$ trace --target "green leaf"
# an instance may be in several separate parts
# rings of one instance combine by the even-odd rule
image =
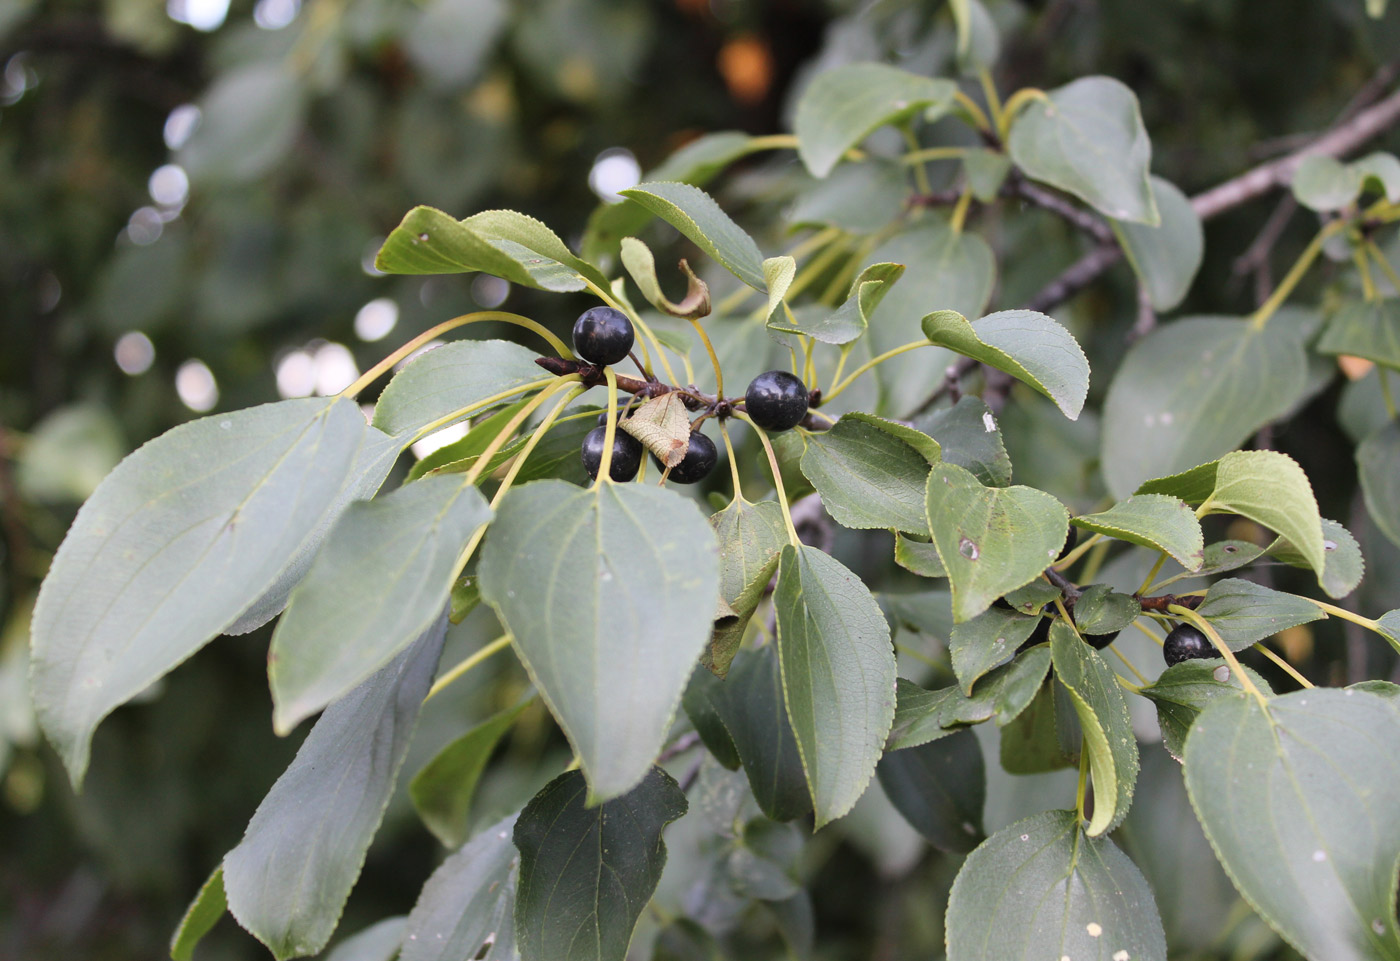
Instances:
[[[32,623],[32,688],[37,718],[78,786],[87,766],[91,734],[103,717],[157,680],[239,619],[242,613],[261,599],[335,515],[367,426],[354,402],[337,398],[286,401],[200,419],[174,428],[126,457],[82,507],[57,553],[40,592]]]
[[[406,918],[401,915],[384,919],[338,942],[333,950],[324,955],[325,961],[393,961],[400,956],[400,946],[405,934]]]
[[[1199,570],[1203,562],[1204,542],[1200,524],[1191,508],[1180,499],[1162,494],[1137,494],[1122,501],[1105,511],[1071,518],[1071,523],[1077,527],[1141,546],[1165,552],[1190,571]]]
[[[1151,684],[1141,688],[1140,693],[1151,700],[1156,707],[1164,744],[1168,752],[1179,761],[1183,758],[1186,739],[1198,715],[1216,700],[1224,698],[1242,698],[1247,696],[1239,677],[1221,658],[1190,659],[1169,667]],[[1250,668],[1243,668],[1253,683],[1266,694],[1272,694],[1271,686]]]
[[[1230,578],[1212,584],[1197,611],[1209,621],[1232,651],[1238,651],[1288,628],[1324,618],[1324,614],[1312,603],[1304,598],[1271,589],[1245,580]]]
[[[1108,488],[1114,497],[1125,498],[1147,480],[1181,472],[1232,450],[1264,424],[1285,415],[1305,390],[1307,361],[1294,329],[1273,323],[1258,331],[1242,318],[1194,317],[1162,325],[1132,345],[1115,375],[1105,400],[1102,440],[1102,462]],[[1144,487],[1137,492],[1176,493]]]
[[[919,76],[891,66],[875,63],[855,63],[832,69],[818,75],[806,88],[798,101],[794,122],[799,157],[814,176],[825,177],[848,149],[857,145],[879,127],[900,122],[918,113],[943,112],[950,107],[957,89],[952,81]]]
[[[930,542],[916,541],[902,534],[896,534],[894,559],[899,566],[919,576],[929,578],[946,577],[946,570],[938,556],[936,547]]]
[[[948,638],[953,627],[950,592],[944,588],[908,593],[880,594],[879,601],[893,629],[901,625],[943,641]]]
[[[1264,549],[1246,541],[1234,540],[1224,540],[1207,546],[1204,552],[1204,562],[1197,574],[1203,576],[1229,572],[1249,565],[1265,553]]]
[[[638,917],[652,896],[667,858],[661,830],[688,810],[685,795],[668,773],[653,767],[631,791],[595,807],[586,806],[591,789],[580,772],[574,770],[558,776],[536,795],[521,813],[514,829],[515,846],[520,850],[519,885],[515,906],[515,931],[522,961],[623,961]]]
[[[1390,421],[1385,427],[1368,437],[1355,451],[1360,482],[1369,516],[1378,529],[1394,543],[1400,544],[1400,421]]]
[[[1362,186],[1362,176],[1356,169],[1330,156],[1312,155],[1302,160],[1294,174],[1291,185],[1293,196],[1302,205],[1316,211],[1327,212],[1338,210],[1353,203],[1360,194]]]
[[[928,481],[926,505],[932,539],[950,579],[955,623],[969,620],[987,608],[997,597],[1024,585],[1040,574],[1060,553],[1068,528],[1068,511],[1051,496],[1029,487],[985,488],[968,471],[947,463],[934,467]]]
[[[969,729],[962,729],[947,737],[915,747],[886,753],[878,764],[877,775],[891,802],[908,823],[939,850],[955,853],[968,853],[983,839],[982,816],[986,787],[983,757],[976,735]]]
[[[802,890],[797,878],[798,860],[803,850],[806,832],[795,825],[776,823],[765,818],[753,818],[744,825],[726,859],[726,869],[732,887],[739,896],[769,901],[781,901],[796,895]]]
[[[507,405],[472,425],[464,437],[432,452],[415,463],[409,470],[407,481],[413,481],[432,473],[461,473],[467,471],[478,461],[480,456],[511,419],[530,401],[526,398]],[[492,459],[492,466],[482,471],[488,475],[500,459],[511,449],[523,446],[524,437],[503,445]]]
[[[1346,303],[1334,313],[1316,345],[1317,352],[1331,355],[1344,354],[1362,357],[1392,369],[1400,369],[1400,298],[1391,297],[1380,300]]]
[[[223,879],[223,869],[221,864],[201,887],[194,900],[187,909],[172,937],[170,951],[171,961],[191,961],[195,947],[223,916],[227,908]]]
[[[781,507],[776,501],[749,502],[737,496],[728,506],[709,518],[719,544],[720,562],[720,582],[719,595],[733,611],[732,615],[717,620],[702,663],[720,677],[725,675],[741,642],[748,623],[761,600],[777,567],[779,554],[788,537]]]
[[[1094,789],[1094,811],[1086,832],[1091,837],[1098,837],[1120,824],[1130,805],[1138,769],[1138,750],[1127,707],[1114,672],[1099,653],[1081,640],[1067,624],[1058,620],[1051,626],[1050,643],[1056,677],[1069,692],[1083,732]]]
[[[1012,479],[1012,465],[996,419],[984,402],[978,397],[964,396],[952,407],[933,411],[915,420],[914,427],[935,438],[941,446],[943,460],[971,471],[984,486],[1008,487]]]
[[[654,258],[650,248],[643,242],[633,237],[624,237],[621,242],[621,258],[623,265],[648,302],[664,313],[681,318],[696,319],[710,314],[711,303],[707,285],[692,272],[685,260],[680,261],[680,266],[688,281],[686,296],[678,303],[670,301],[663,292],[657,277]]]
[[[502,393],[546,378],[545,372],[533,362],[539,354],[517,344],[497,340],[480,341],[464,340],[450,343],[423,353],[408,364],[385,387],[375,406],[373,425],[389,435],[402,437],[440,420],[456,411]]]
[[[1003,600],[1013,608],[1023,614],[1040,615],[1046,606],[1053,603],[1055,599],[1063,597],[1062,591],[1044,580],[1037,579],[1003,596]]]
[[[863,162],[839,165],[824,179],[808,179],[785,216],[790,229],[806,226],[835,227],[854,234],[865,236],[876,233],[902,218],[909,193],[909,172],[907,167],[893,160],[872,157]]]
[[[1141,117],[1137,98],[1125,84],[1111,78],[1091,75],[1049,92],[1049,100],[1030,103],[1012,124],[1008,145],[1010,156],[1029,178],[1068,191],[1112,219],[1154,225],[1161,221],[1149,182],[1151,145]]]
[[[687,918],[677,918],[664,926],[658,934],[654,943],[651,961],[724,961],[721,949],[714,936],[698,923]]]
[[[1157,177],[1149,177],[1154,204],[1160,213],[1160,224],[1155,226],[1127,221],[1109,220],[1127,258],[1140,280],[1152,306],[1159,311],[1167,311],[1179,305],[1189,290],[1202,262],[1204,246],[1203,227],[1188,198],[1170,182]]]
[[[784,318],[768,321],[769,329],[787,333],[795,331],[808,335],[821,342],[834,345],[847,344],[861,337],[868,328],[870,316],[889,290],[891,285],[903,275],[905,268],[902,264],[879,263],[867,266],[853,282],[847,299],[832,313],[811,314],[807,321],[802,313],[796,314],[799,323],[795,326]]]
[[[1051,655],[1047,646],[1038,645],[986,675],[972,696],[964,695],[956,685],[929,691],[901,678],[898,682],[896,718],[887,744],[887,750],[898,750],[919,745],[947,736],[960,727],[995,719],[998,727],[1010,724],[1032,703],[1050,667]]]
[[[791,256],[779,256],[765,259],[762,263],[762,271],[768,296],[766,309],[765,320],[771,319],[774,313],[782,303],[788,289],[794,280],[796,272],[796,262]]]
[[[435,675],[447,625],[445,612],[407,651],[323,713],[288,767],[258,807],[238,845],[225,856],[223,868],[229,908],[237,921],[267,946],[278,960],[320,952],[330,939],[394,789],[423,701]],[[308,805],[307,798],[322,799]]]
[[[651,768],[693,668],[709,637],[719,588],[716,536],[692,501],[671,490],[642,485],[604,483],[586,491],[561,481],[540,481],[510,490],[484,542],[478,570],[482,595],[498,613],[536,685],[576,751],[596,801],[626,794]]]
[[[409,795],[420,818],[445,847],[456,848],[467,839],[468,817],[478,781],[499,741],[533,700],[532,696],[511,707],[499,712],[452,741],[435,755],[409,782]]]
[[[1365,563],[1359,544],[1347,529],[1338,522],[1322,517],[1323,546],[1325,555],[1325,565],[1319,576],[1319,583],[1330,597],[1339,598],[1347,596],[1358,586],[1364,575]],[[1308,561],[1286,538],[1278,538],[1266,551],[1273,557],[1291,566],[1311,568]]]
[[[1023,310],[999,311],[971,323],[955,310],[940,310],[925,316],[921,323],[924,334],[934,343],[951,349],[1016,377],[1055,402],[1067,418],[1076,419],[1083,407],[1089,384],[1089,366],[1082,350],[1069,332],[1051,318],[1035,311]]]
[[[1005,961],[1010,958],[1087,959],[1130,958],[1134,961],[1166,961],[1167,953],[1162,926],[1149,885],[1137,867],[1110,840],[1085,835],[1075,811],[1047,811],[1004,827],[973,852],[960,868],[950,894],[946,919],[948,958],[952,961]]]
[[[421,206],[411,209],[385,241],[376,258],[375,267],[385,273],[418,275],[483,271],[522,286],[558,292],[583,290],[585,279],[606,290],[609,282],[596,268],[575,256],[555,233],[538,220],[517,212],[506,210],[485,211],[460,221],[435,208]]]
[[[754,796],[765,815],[777,821],[787,821],[812,811],[812,802],[796,738],[786,712],[776,645],[767,644],[754,650],[740,650],[723,685],[723,692],[716,702],[724,723],[737,749]]]
[[[219,76],[199,101],[200,124],[177,154],[177,161],[196,183],[243,183],[257,179],[284,158],[294,143],[304,121],[308,98],[303,78],[279,57],[245,63]]]
[[[722,708],[726,687],[723,681],[703,666],[696,666],[682,698],[682,707],[705,747],[717,762],[729,771],[736,771],[741,765],[741,760],[736,746],[724,722]]]
[[[962,158],[964,171],[969,187],[977,200],[985,204],[989,204],[996,200],[1012,166],[1011,158],[1001,151],[984,148],[976,148],[968,151]]]
[[[1040,618],[1038,612],[1034,617],[994,605],[972,619],[953,626],[948,639],[948,646],[954,672],[964,695],[971,695],[975,682],[997,665],[1008,659],[1022,642],[1029,638]]]
[[[1400,159],[1390,153],[1375,152],[1352,162],[1349,166],[1361,175],[1363,191],[1370,189],[1382,194],[1391,204],[1400,203]]]
[[[894,717],[895,660],[887,623],[872,595],[856,575],[818,548],[788,546],[783,548],[774,598],[784,698],[813,800],[817,829],[848,812],[868,785]]]
[[[990,299],[997,275],[997,260],[989,244],[975,232],[953,232],[946,217],[930,212],[909,229],[882,243],[865,259],[864,266],[882,263],[905,264],[906,272],[875,310],[868,335],[860,344],[876,354],[904,345],[917,336],[920,321],[932,306],[955,310],[966,316],[980,316]],[[936,371],[949,362],[922,350],[891,358],[880,365],[876,373],[881,390],[880,410],[899,416],[921,404],[936,385]]]
[[[353,503],[339,519],[279,621],[270,646],[268,671],[274,706],[274,729],[282,735],[356,686],[395,657],[432,623],[448,602],[462,545],[491,519],[491,511],[480,491],[444,474],[415,482],[378,499]]]
[[[682,183],[648,182],[621,192],[673,226],[742,281],[760,291],[767,291],[762,255],[753,239],[728,216],[708,194],[696,187]]]
[[[1067,689],[1052,678],[1038,687],[1025,709],[1002,729],[999,750],[1001,765],[1008,773],[1025,775],[1049,772],[1077,765],[1080,760],[1082,735],[1073,701]],[[1043,652],[1048,666],[1050,655],[1049,645],[1036,649]]]
[[[845,414],[830,430],[810,433],[800,469],[816,489],[832,518],[845,527],[857,529],[890,529],[917,534],[928,534],[924,503],[930,465],[939,461],[938,443],[910,429],[866,414]]]
[[[1073,619],[1080,634],[1095,635],[1115,634],[1129,626],[1141,613],[1141,607],[1137,599],[1131,595],[1117,592],[1103,584],[1094,584],[1085,589],[1073,606]]]
[[[513,917],[517,882],[517,855],[512,839],[516,818],[515,814],[483,830],[447,859],[429,876],[409,916],[399,961],[460,961],[468,958],[483,961],[512,961],[517,958]]]
[[[1253,698],[1223,698],[1202,712],[1185,744],[1185,780],[1197,817],[1235,885],[1263,919],[1306,957],[1342,961],[1400,957],[1395,907],[1396,870],[1400,863],[1400,715],[1388,700],[1362,691],[1313,689],[1273,698],[1262,704]]]
[[[1320,515],[1311,486],[1301,467],[1289,455],[1267,450],[1254,451],[1236,451],[1221,458],[1218,463],[1215,486],[1209,500],[1213,512],[1232,512],[1251,519],[1273,530],[1288,540],[1316,572],[1325,570],[1325,556]]]

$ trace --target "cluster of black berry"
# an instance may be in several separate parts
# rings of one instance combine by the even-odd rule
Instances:
[[[750,383],[745,396],[745,411],[756,425],[767,431],[785,431],[799,424],[808,413],[809,393],[799,378],[785,371],[771,370],[759,375]],[[635,342],[634,328],[627,316],[614,308],[603,306],[585,311],[575,323],[572,336],[575,351],[582,361],[601,367],[618,363],[629,355]],[[717,462],[717,450],[713,441],[699,429],[692,429],[685,457],[666,475],[669,480],[683,484],[697,483],[710,474]],[[609,475],[614,482],[632,481],[640,468],[643,444],[630,434],[619,429],[615,431]],[[598,417],[598,426],[585,436],[581,452],[583,464],[590,477],[595,479],[601,466],[606,438],[606,412]],[[661,468],[661,462],[652,454],[653,461]]]

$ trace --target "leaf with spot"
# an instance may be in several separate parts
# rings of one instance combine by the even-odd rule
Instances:
[[[1141,613],[1140,603],[1134,596],[1115,591],[1104,584],[1095,584],[1086,588],[1074,604],[1073,617],[1076,626],[1081,634],[1101,636],[1115,634],[1129,626]]]
[[[1010,958],[1089,959],[1129,958],[1133,961],[1167,961],[1167,948],[1152,891],[1139,869],[1111,840],[1086,835],[1075,811],[1046,811],[1004,827],[975,850],[961,866],[950,893],[946,920],[948,961],[1005,961]]]
[[[708,194],[696,187],[683,183],[648,182],[620,192],[674,227],[747,285],[761,291],[768,291],[761,252],[751,236],[735,223]]]
[[[1050,630],[1050,644],[1056,677],[1069,692],[1083,732],[1094,789],[1094,811],[1086,832],[1091,837],[1101,836],[1120,824],[1130,805],[1138,769],[1138,749],[1127,706],[1114,673],[1100,653],[1081,640],[1067,624],[1057,619]]]
[[[923,502],[931,464],[939,462],[938,443],[914,430],[865,414],[845,414],[830,430],[810,433],[800,469],[821,496],[824,507],[840,525],[855,529],[890,529],[917,534],[928,534]]]
[[[294,760],[270,790],[251,819],[240,843],[224,857],[223,868],[228,907],[238,922],[265,944],[279,960],[321,952],[331,937],[395,786],[423,700],[435,675],[447,627],[446,611],[415,643],[375,675],[326,709],[301,746]]]
[[[981,824],[986,787],[983,757],[976,735],[969,729],[961,729],[948,736],[919,746],[885,753],[879,764],[876,774],[890,801],[909,824],[941,851],[963,853],[971,851],[984,837]]]
[[[44,580],[33,615],[31,677],[34,709],[40,725],[58,751],[75,785],[80,784],[87,766],[92,733],[107,714],[151,685],[283,585],[281,575],[309,553],[344,506],[343,491],[362,482],[356,463],[368,428],[356,404],[344,398],[284,401],[196,420],[172,429],[129,455],[102,483],[78,513]]]
[[[869,590],[860,579],[836,560],[812,546],[783,547],[774,599],[784,699],[810,789],[818,828],[848,812],[868,786],[894,716],[896,666],[887,623]]]
[[[1103,511],[1071,518],[1071,523],[1077,527],[1134,544],[1167,553],[1188,570],[1197,571],[1202,564],[1204,545],[1200,523],[1189,506],[1178,498],[1162,494],[1137,494]]]
[[[1156,708],[1164,745],[1169,753],[1179,761],[1183,758],[1186,739],[1198,715],[1214,701],[1223,698],[1238,698],[1246,696],[1242,683],[1236,673],[1220,658],[1196,658],[1170,666],[1151,684],[1141,688],[1140,693],[1151,700]],[[1264,694],[1273,694],[1270,686],[1257,673],[1246,667],[1247,676]]]
[[[1321,521],[1325,559],[1324,567],[1319,576],[1319,583],[1330,597],[1341,598],[1351,593],[1359,584],[1365,572],[1365,561],[1358,542],[1344,526],[1337,522],[1324,517]],[[1307,558],[1285,538],[1280,537],[1266,550],[1269,555],[1290,566],[1311,568]]]
[[[1011,127],[1008,148],[1011,158],[1029,177],[1074,194],[1107,216],[1117,220],[1156,225],[1161,221],[1149,180],[1151,146],[1134,92],[1122,82],[1103,76],[1089,76],[1048,92],[1048,99],[1032,102],[1017,116]]]
[[[982,486],[970,472],[945,462],[933,468],[928,481],[926,504],[930,533],[950,580],[955,623],[972,619],[996,599],[1036,578],[1058,556],[1068,529],[1068,511],[1050,495],[1028,487],[988,488]]]
[[[662,829],[687,811],[687,799],[674,780],[660,768],[652,768],[630,792],[593,807],[586,805],[591,789],[580,771],[566,772],[549,783],[524,808],[514,826],[514,843],[520,854],[518,890],[514,908],[516,937],[522,961],[624,961],[636,922],[654,892],[667,858]]]
[[[1259,701],[1252,697],[1222,697],[1203,711],[1193,725],[1185,747],[1185,779],[1195,813],[1232,881],[1262,918],[1305,956],[1332,961],[1371,961],[1400,958],[1400,939],[1395,910],[1396,877],[1400,862],[1400,714],[1390,700],[1364,691],[1312,689]]]
[[[1012,465],[996,419],[985,403],[976,396],[964,396],[952,407],[929,412],[914,421],[914,427],[936,439],[941,446],[942,460],[970,470],[984,486],[1004,487],[1010,485],[1012,478]]]
[[[919,113],[942,113],[951,106],[957,87],[952,81],[921,76],[888,65],[876,63],[854,63],[820,73],[805,89],[798,101],[794,122],[799,157],[814,177],[825,177],[848,150],[882,125],[898,123]]]
[[[423,887],[409,916],[399,961],[512,961],[519,956],[515,948],[514,915],[518,862],[516,849],[512,838],[517,816],[513,815],[486,828],[447,858],[433,873]]]
[[[1076,420],[1083,407],[1089,385],[1089,365],[1082,349],[1067,330],[1047,315],[1029,310],[1006,310],[987,315],[972,323],[954,310],[939,310],[924,317],[921,323],[924,334],[933,343],[945,347],[1011,375],[1052,400],[1068,418]]]
[[[1289,455],[1267,450],[1232,452],[1218,461],[1214,490],[1208,499],[1213,511],[1235,513],[1255,521],[1275,531],[1289,541],[1319,576],[1325,570],[1326,554],[1323,543],[1321,519],[1311,485],[1301,467]]]
[[[647,485],[602,483],[584,490],[562,481],[544,480],[511,489],[484,541],[478,569],[481,594],[500,616],[533,680],[576,751],[596,802],[628,792],[651,768],[695,664],[709,639],[719,590],[718,557],[715,533],[692,501],[674,491]]]

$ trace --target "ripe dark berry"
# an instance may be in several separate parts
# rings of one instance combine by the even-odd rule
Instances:
[[[690,434],[689,445],[685,457],[669,472],[668,479],[681,484],[693,484],[702,480],[710,474],[717,462],[717,450],[713,441],[706,435],[698,430]],[[664,472],[664,465],[653,455],[653,460]]]
[[[1115,641],[1120,632],[1114,632],[1110,634],[1096,635],[1082,635],[1084,640],[1091,646],[1098,650],[1103,650]]]
[[[1189,659],[1205,658],[1214,656],[1215,652],[1214,646],[1201,631],[1187,623],[1181,623],[1170,631],[1164,641],[1163,653],[1167,665],[1171,666]]]
[[[615,433],[609,475],[613,481],[626,482],[635,478],[640,467],[643,450],[642,442],[619,429]],[[590,478],[596,479],[600,468],[605,444],[606,427],[599,426],[592,430],[585,436],[581,450],[583,465]]]
[[[755,377],[748,387],[745,396],[745,410],[754,423],[765,431],[785,431],[799,424],[807,414],[810,396],[803,382],[791,373],[779,370],[770,370]]]
[[[574,349],[578,356],[589,363],[604,366],[618,363],[627,357],[634,344],[635,334],[632,323],[622,312],[610,307],[600,306],[585,311],[577,320],[573,328],[572,337]]]
[[[597,425],[601,427],[606,427],[608,411],[604,408],[599,414],[597,420]],[[630,411],[620,409],[618,413],[618,419],[619,423],[631,415]]]

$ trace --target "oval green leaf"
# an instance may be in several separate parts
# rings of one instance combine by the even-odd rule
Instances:
[[[943,738],[915,747],[886,753],[878,765],[877,776],[890,801],[907,822],[939,850],[956,853],[968,853],[983,839],[982,816],[986,787],[983,756],[977,737],[970,729],[963,729]]]
[[[1128,221],[1110,221],[1129,262],[1138,276],[1153,308],[1162,312],[1174,308],[1184,299],[1202,262],[1204,247],[1203,227],[1188,198],[1170,182],[1157,177],[1150,177],[1153,198],[1160,215],[1160,223],[1156,226]]]
[[[399,961],[512,961],[519,957],[515,949],[514,916],[518,858],[512,838],[517,816],[512,815],[484,830],[448,858],[428,877],[409,916]]]
[[[718,555],[714,533],[693,502],[672,490],[641,485],[604,483],[585,491],[564,482],[546,480],[514,488],[504,500],[484,542],[479,566],[480,590],[513,635],[516,649],[577,753],[596,801],[627,793],[651,768],[694,666],[709,638],[719,590]]]
[[[534,363],[538,354],[518,344],[495,340],[480,341],[462,340],[424,352],[393,377],[378,399],[373,417],[373,425],[388,434],[401,437],[440,420],[458,410],[546,378],[545,372]]]
[[[1140,494],[1129,497],[1105,511],[1075,517],[1070,521],[1074,526],[1110,537],[1167,553],[1189,571],[1199,570],[1203,562],[1204,541],[1200,524],[1191,508],[1180,499],[1162,494]]]
[[[755,241],[726,214],[710,196],[697,187],[682,183],[648,182],[620,192],[670,224],[746,284],[760,291],[768,290],[763,265],[763,257]]]
[[[852,529],[888,529],[917,534],[928,534],[924,503],[930,465],[938,461],[938,445],[925,435],[918,450],[904,439],[917,431],[862,414],[846,414],[829,430],[808,434],[807,447],[801,459],[801,470],[818,492],[826,509],[839,524]]]

